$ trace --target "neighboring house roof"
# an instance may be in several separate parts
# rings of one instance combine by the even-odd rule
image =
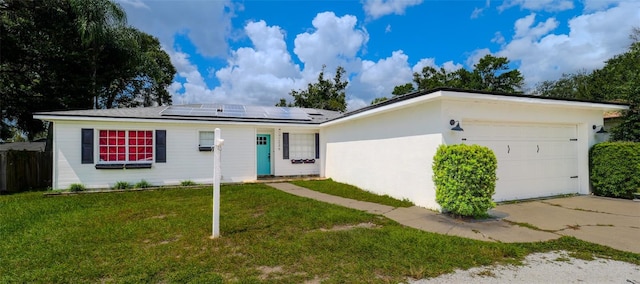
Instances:
[[[604,114],[604,119],[614,119],[622,117],[622,113],[619,111],[612,111]]]
[[[47,143],[43,141],[41,142],[17,142],[0,144],[0,152],[12,150],[21,151],[36,151],[41,152],[45,151],[46,144]]]
[[[290,107],[250,106],[223,104],[191,104],[187,105],[178,105],[155,107],[129,108],[89,110],[80,110],[45,112],[35,114],[36,118],[52,119],[58,117],[79,117],[141,119],[188,120],[207,121],[218,121],[239,122],[278,123],[319,124],[323,122],[341,116],[340,112],[318,109]]]
[[[518,94],[501,93],[449,88],[436,88],[436,89],[420,91],[392,98],[383,102],[345,113],[319,109],[288,107],[254,106],[215,104],[197,104],[154,107],[109,109],[60,111],[36,113],[33,118],[50,120],[57,118],[71,118],[75,117],[90,118],[146,119],[236,122],[271,123],[319,124],[343,119],[351,116],[375,112],[384,108],[393,108],[412,103],[416,100],[426,100],[439,97],[444,93],[449,97],[471,98],[476,99],[513,101],[533,103],[545,103],[593,108],[599,108],[607,111],[627,109],[627,104],[547,97]]]

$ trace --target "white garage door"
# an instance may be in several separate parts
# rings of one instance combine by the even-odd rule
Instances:
[[[459,134],[464,144],[476,144],[489,147],[496,155],[498,163],[495,201],[522,199],[563,194],[577,193],[579,189],[578,177],[577,136],[577,125],[532,124],[483,122],[464,122],[464,131]]]

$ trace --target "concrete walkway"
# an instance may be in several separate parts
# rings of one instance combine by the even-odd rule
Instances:
[[[267,185],[291,194],[368,212],[374,214],[382,215],[403,225],[425,231],[486,241],[495,241],[511,243],[516,242],[527,242],[546,241],[558,238],[562,236],[553,233],[530,229],[512,224],[501,220],[487,220],[472,222],[457,220],[427,209],[419,207],[399,208],[373,203],[354,200],[326,194],[311,190],[288,183],[268,183]]]
[[[582,240],[607,246],[620,250],[640,253],[638,238],[640,234],[640,202],[591,196],[579,196],[522,202],[518,203],[499,205],[489,213],[500,218],[480,221],[470,221],[455,219],[442,214],[419,207],[399,208],[373,203],[354,200],[321,193],[288,183],[268,183],[267,185],[292,194],[384,216],[406,226],[430,232],[479,240],[510,243],[546,241],[566,236],[572,236]],[[527,224],[538,229],[530,229],[513,223]]]

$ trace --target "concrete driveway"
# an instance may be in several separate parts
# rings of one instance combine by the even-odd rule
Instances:
[[[506,221],[518,223],[526,223],[542,230],[548,231],[556,234],[575,237],[579,239],[612,247],[621,250],[640,253],[640,202],[591,196],[576,196],[574,197],[560,198],[499,205],[493,211],[494,215],[502,215]]]
[[[420,207],[396,208],[390,206],[344,198],[314,191],[288,183],[267,183],[270,186],[288,193],[321,201],[385,216],[403,225],[430,232],[485,241],[510,243],[547,241],[559,238],[564,235],[612,247],[620,250],[640,253],[640,202],[589,196],[580,196],[531,201],[499,205],[489,213],[496,218],[484,220],[466,220],[458,219]],[[521,226],[526,223],[530,226]]]

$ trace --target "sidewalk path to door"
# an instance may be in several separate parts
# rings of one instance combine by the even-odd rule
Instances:
[[[291,194],[359,210],[374,214],[382,215],[403,225],[425,231],[448,235],[458,236],[478,240],[509,243],[520,242],[530,242],[545,241],[560,238],[560,235],[519,226],[500,220],[493,219],[474,222],[453,219],[442,214],[420,207],[397,208],[380,204],[355,200],[322,193],[287,183],[268,183],[267,185]]]

